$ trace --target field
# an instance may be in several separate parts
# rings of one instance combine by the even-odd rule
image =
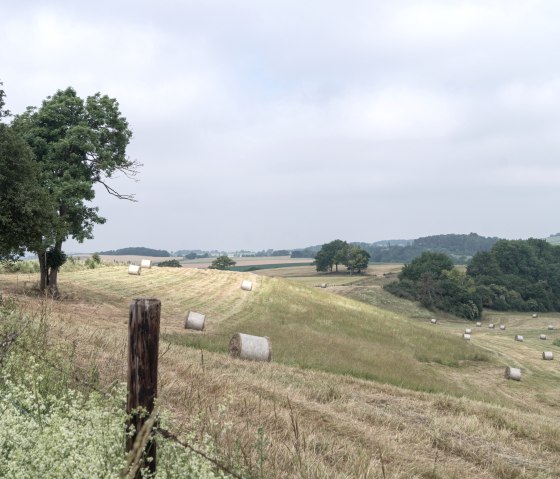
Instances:
[[[264,270],[256,274],[193,269],[155,268],[143,271],[141,276],[128,276],[124,265],[61,273],[62,300],[44,302],[26,288],[36,277],[25,275],[0,275],[0,290],[17,298],[28,311],[49,308],[51,336],[58,341],[71,341],[76,347],[77,359],[85,365],[94,363],[104,383],[123,379],[126,368],[126,326],[129,300],[136,297],[156,297],[162,300],[162,319],[160,397],[162,405],[170,411],[177,426],[187,431],[202,427],[213,434],[223,455],[232,454],[233,444],[241,444],[248,464],[266,456],[264,477],[345,478],[549,478],[560,477],[560,404],[557,385],[560,377],[557,361],[542,361],[541,352],[546,349],[560,357],[560,347],[551,344],[560,337],[560,315],[488,314],[481,327],[439,314],[436,326],[429,323],[432,313],[383,291],[381,286],[395,274],[396,265],[374,265],[369,276],[315,275],[309,266]],[[263,364],[231,359],[227,354],[228,341],[234,331],[271,337],[274,362]],[[189,309],[206,313],[208,328],[202,333],[183,330],[184,317]],[[508,381],[502,376],[506,365],[522,367],[522,382]],[[240,290],[241,279],[253,280],[253,292]],[[465,326],[474,328],[471,342],[461,339]],[[487,323],[507,324],[507,330],[489,330]],[[524,343],[514,342],[514,334],[524,334]],[[539,333],[547,333],[547,341],[538,340]],[[548,332],[549,323],[557,328]]]

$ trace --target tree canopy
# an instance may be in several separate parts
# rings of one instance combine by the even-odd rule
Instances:
[[[222,255],[213,260],[209,268],[211,269],[226,270],[231,267],[236,265],[235,264],[237,263],[226,255]]]
[[[30,148],[24,140],[16,134],[10,126],[0,123],[0,258],[16,258],[24,253],[25,248],[34,249],[42,248],[43,235],[46,235],[53,220],[51,199],[47,192],[39,186],[39,170],[33,160],[33,154]]]
[[[351,246],[345,241],[337,239],[322,245],[321,249],[316,254],[314,264],[318,272],[333,272],[333,266],[336,273],[338,269],[339,264],[345,265],[350,274],[356,273],[360,273],[367,268],[370,257],[369,253],[357,246]]]
[[[480,317],[482,310],[482,305],[477,293],[474,281],[464,273],[455,269],[452,260],[443,253],[425,252],[410,263],[405,265],[399,275],[399,281],[387,284],[384,288],[396,295],[418,301],[427,308],[434,309],[440,309],[468,319],[475,319]]]
[[[482,301],[485,307],[500,310],[542,311],[560,311],[560,247],[551,244],[544,240],[531,238],[527,240],[499,240],[489,252],[479,253],[474,256],[467,269],[467,274],[477,283]]]

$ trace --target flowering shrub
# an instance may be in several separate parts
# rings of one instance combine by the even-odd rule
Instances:
[[[18,338],[7,347],[0,344],[2,359],[0,363],[0,478],[21,479],[37,478],[64,479],[119,478],[126,463],[125,441],[126,437],[125,389],[121,387],[110,399],[96,392],[82,392],[68,387],[69,380],[60,371],[72,368],[69,364],[54,373],[43,358],[52,351],[43,350],[44,344],[37,333],[37,329],[18,330]],[[191,478],[211,479],[228,477],[214,471],[212,463],[169,440],[158,437],[157,479]],[[0,338],[7,337],[6,331],[12,331],[21,320],[12,307],[7,308],[0,303]],[[196,448],[212,456],[213,450],[209,437],[195,444]],[[26,345],[25,349],[17,347],[20,342]],[[142,471],[144,477],[150,477],[147,471]],[[36,352],[36,356],[28,351]]]

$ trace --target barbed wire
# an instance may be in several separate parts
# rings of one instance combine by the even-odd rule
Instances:
[[[240,475],[227,466],[222,463],[217,459],[198,449],[184,440],[180,440],[177,435],[166,429],[158,428],[156,432],[165,438],[189,450],[213,464],[218,469],[236,479],[245,479]],[[37,351],[32,351],[17,340],[22,336],[18,336],[10,340],[10,346],[16,346],[37,358],[47,365],[55,370],[64,374],[69,374],[69,371],[61,367],[57,364],[45,357],[37,355]],[[74,374],[73,380],[93,391],[98,393],[107,398],[115,400],[114,395],[107,391],[103,390]]]

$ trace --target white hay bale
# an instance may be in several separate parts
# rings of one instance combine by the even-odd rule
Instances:
[[[141,267],[144,268],[150,269],[152,261],[148,259],[142,259],[141,262]]]
[[[553,360],[553,352],[549,351],[546,351],[542,353],[542,356],[543,360]]]
[[[437,323],[437,319],[433,318],[432,317],[431,322],[432,324],[436,324]]]
[[[519,368],[507,367],[506,366],[505,373],[505,378],[514,380],[519,381],[521,380],[521,371]]]
[[[548,325],[548,330],[554,330],[555,329],[553,325]]]
[[[472,339],[471,338],[471,334],[467,333],[464,333],[463,335],[463,339],[468,340]]]
[[[465,334],[470,334],[468,335],[472,334],[472,329],[470,328],[466,328],[465,330]]]
[[[322,288],[326,288],[327,286],[327,284],[325,283],[323,283],[319,286]]]
[[[540,334],[539,339],[542,340],[546,340],[547,338],[546,334]]]
[[[229,354],[233,357],[258,361],[270,361],[272,352],[270,339],[266,337],[255,336],[241,333],[235,333],[231,339],[229,345]]]
[[[482,325],[482,323],[481,322],[477,322],[476,325],[477,327],[481,327]]]
[[[495,328],[495,325],[492,323],[491,322],[488,326],[488,328],[493,329]]]
[[[191,329],[201,331],[204,329],[205,323],[205,315],[201,313],[193,311],[189,311],[186,317],[184,325],[184,329]]]
[[[524,337],[521,335],[516,335],[515,337],[515,341],[523,342],[524,341]]]
[[[538,316],[538,314],[537,313],[533,313],[532,316],[532,318],[537,318]]]
[[[506,326],[502,324],[501,326],[500,324],[500,330],[505,330],[506,328]]]
[[[252,281],[247,280],[243,280],[241,286],[241,288],[242,290],[251,291],[252,289],[253,284]]]
[[[128,274],[133,275],[140,275],[141,271],[141,266],[137,265],[132,265],[131,263],[128,268]]]

